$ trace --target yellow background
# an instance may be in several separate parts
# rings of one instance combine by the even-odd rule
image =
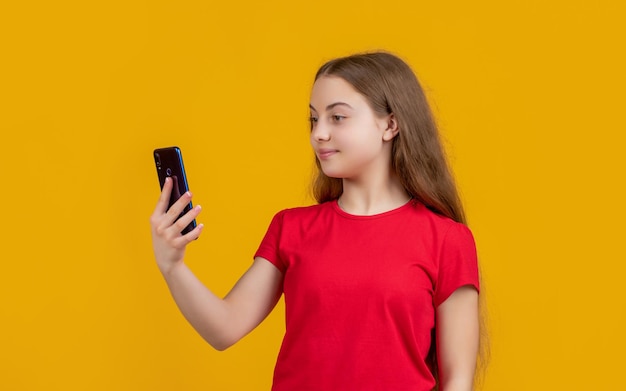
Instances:
[[[479,247],[489,307],[492,359],[484,390],[626,390],[623,374],[625,339],[624,167],[625,12],[621,1],[346,1],[321,1],[301,3],[291,1],[239,2],[182,1],[178,2],[3,2],[0,6],[1,255],[0,270],[0,390],[268,390],[283,328],[282,305],[259,328],[226,353],[215,352],[199,338],[176,310],[152,258],[148,220],[159,191],[151,154],[154,147],[181,146],[196,203],[204,206],[205,233],[189,250],[188,263],[200,278],[218,294],[225,294],[247,266],[273,214],[280,209],[310,203],[307,187],[312,167],[307,131],[307,103],[313,75],[320,63],[335,56],[380,48],[398,53],[415,68],[433,103]]]

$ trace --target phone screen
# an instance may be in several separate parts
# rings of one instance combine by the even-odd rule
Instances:
[[[186,174],[181,151],[179,147],[169,147],[163,148],[155,149],[153,154],[161,190],[167,177],[172,178],[173,184],[172,191],[169,202],[168,209],[180,198],[180,196],[189,190]],[[196,227],[196,222],[194,219],[190,224],[183,229],[182,234],[188,233]],[[179,218],[193,208],[191,201],[184,209]]]

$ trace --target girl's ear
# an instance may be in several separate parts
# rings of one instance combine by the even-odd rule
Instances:
[[[387,121],[387,127],[384,131],[383,136],[383,140],[385,141],[389,141],[393,139],[398,133],[399,130],[397,121],[395,115],[392,113],[388,116]]]

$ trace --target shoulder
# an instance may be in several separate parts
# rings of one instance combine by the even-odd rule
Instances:
[[[414,228],[419,232],[421,236],[430,240],[437,246],[454,244],[456,242],[473,243],[473,235],[469,227],[462,223],[437,213],[429,209],[424,205],[416,201],[410,211],[406,213],[404,217],[407,221],[411,221]]]
[[[331,204],[333,201],[324,203],[306,206],[295,207],[291,208],[284,209],[276,213],[276,216],[280,216],[281,219],[291,220],[296,219],[296,220],[301,219],[313,218],[323,213],[327,213],[332,208]]]
[[[283,227],[285,225],[293,227],[295,225],[307,225],[317,221],[320,222],[320,216],[325,215],[330,215],[332,210],[331,202],[326,203],[299,207],[288,208],[278,211],[272,218],[271,226]]]
[[[420,202],[419,201],[415,201],[407,214],[410,214],[413,218],[418,219],[421,223],[426,225],[430,228],[445,231],[454,227],[465,226],[465,225],[450,218],[433,211]]]

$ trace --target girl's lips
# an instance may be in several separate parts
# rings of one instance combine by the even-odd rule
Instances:
[[[319,159],[326,159],[333,155],[337,152],[337,150],[331,149],[321,149],[317,151],[317,155]]]

